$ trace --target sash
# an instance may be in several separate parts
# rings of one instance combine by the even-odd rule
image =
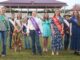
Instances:
[[[30,18],[30,19],[33,25],[36,30],[37,34],[40,35],[41,33],[40,29],[37,23],[33,17]]]
[[[23,28],[22,29],[25,34],[27,29],[25,24],[23,24]]]
[[[5,15],[0,15],[0,21],[4,23],[6,29],[8,30],[9,29],[7,20],[5,20]]]
[[[70,25],[68,21],[64,19],[64,23],[69,27]]]
[[[52,19],[60,32],[63,38],[64,34],[64,33],[62,29],[62,26],[59,20],[54,16]]]
[[[15,22],[10,19],[9,21],[11,22],[14,27],[15,27]]]

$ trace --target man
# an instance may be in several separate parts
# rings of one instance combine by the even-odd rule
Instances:
[[[29,35],[29,32],[31,37],[32,43],[32,52],[34,56],[36,53],[36,48],[38,52],[41,56],[42,54],[42,50],[40,45],[39,36],[42,32],[42,28],[41,30],[42,25],[42,21],[38,18],[37,18],[36,14],[37,16],[36,12],[32,12],[32,17],[28,20],[28,24],[27,31]]]
[[[0,32],[1,36],[2,40],[1,38],[2,42],[2,54],[1,52],[2,55],[0,56],[4,57],[6,54],[6,38],[7,40],[6,36],[6,32],[8,31],[9,25],[8,27],[8,22],[5,17],[5,13],[4,15],[5,11],[5,8],[4,7],[0,7]]]

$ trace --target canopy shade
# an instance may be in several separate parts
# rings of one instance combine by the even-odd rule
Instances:
[[[61,8],[62,6],[66,6],[66,3],[61,2],[54,0],[7,0],[9,1],[0,2],[0,5],[2,5],[6,7],[19,8],[17,7],[22,8]]]
[[[75,4],[72,9],[74,11],[75,10],[80,11],[80,4]]]

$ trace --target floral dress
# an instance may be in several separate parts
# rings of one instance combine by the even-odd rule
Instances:
[[[63,47],[63,44],[62,44],[62,35],[60,34],[60,31],[58,29],[56,25],[52,19],[51,25],[52,24],[52,26],[53,28],[52,29],[54,30],[54,34],[52,33],[52,42],[51,43],[52,50],[59,51]],[[58,19],[60,22],[62,24],[63,23],[63,19],[60,16],[59,19]],[[53,31],[52,32],[53,32]]]

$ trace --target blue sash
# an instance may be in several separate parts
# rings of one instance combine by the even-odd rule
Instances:
[[[76,18],[74,17],[72,17],[72,21],[77,25],[78,25],[78,22]]]
[[[38,35],[42,34],[41,33],[40,29],[37,23],[33,17],[30,18],[30,19],[32,23],[35,28]]]
[[[23,25],[23,32],[26,33],[26,26]]]

